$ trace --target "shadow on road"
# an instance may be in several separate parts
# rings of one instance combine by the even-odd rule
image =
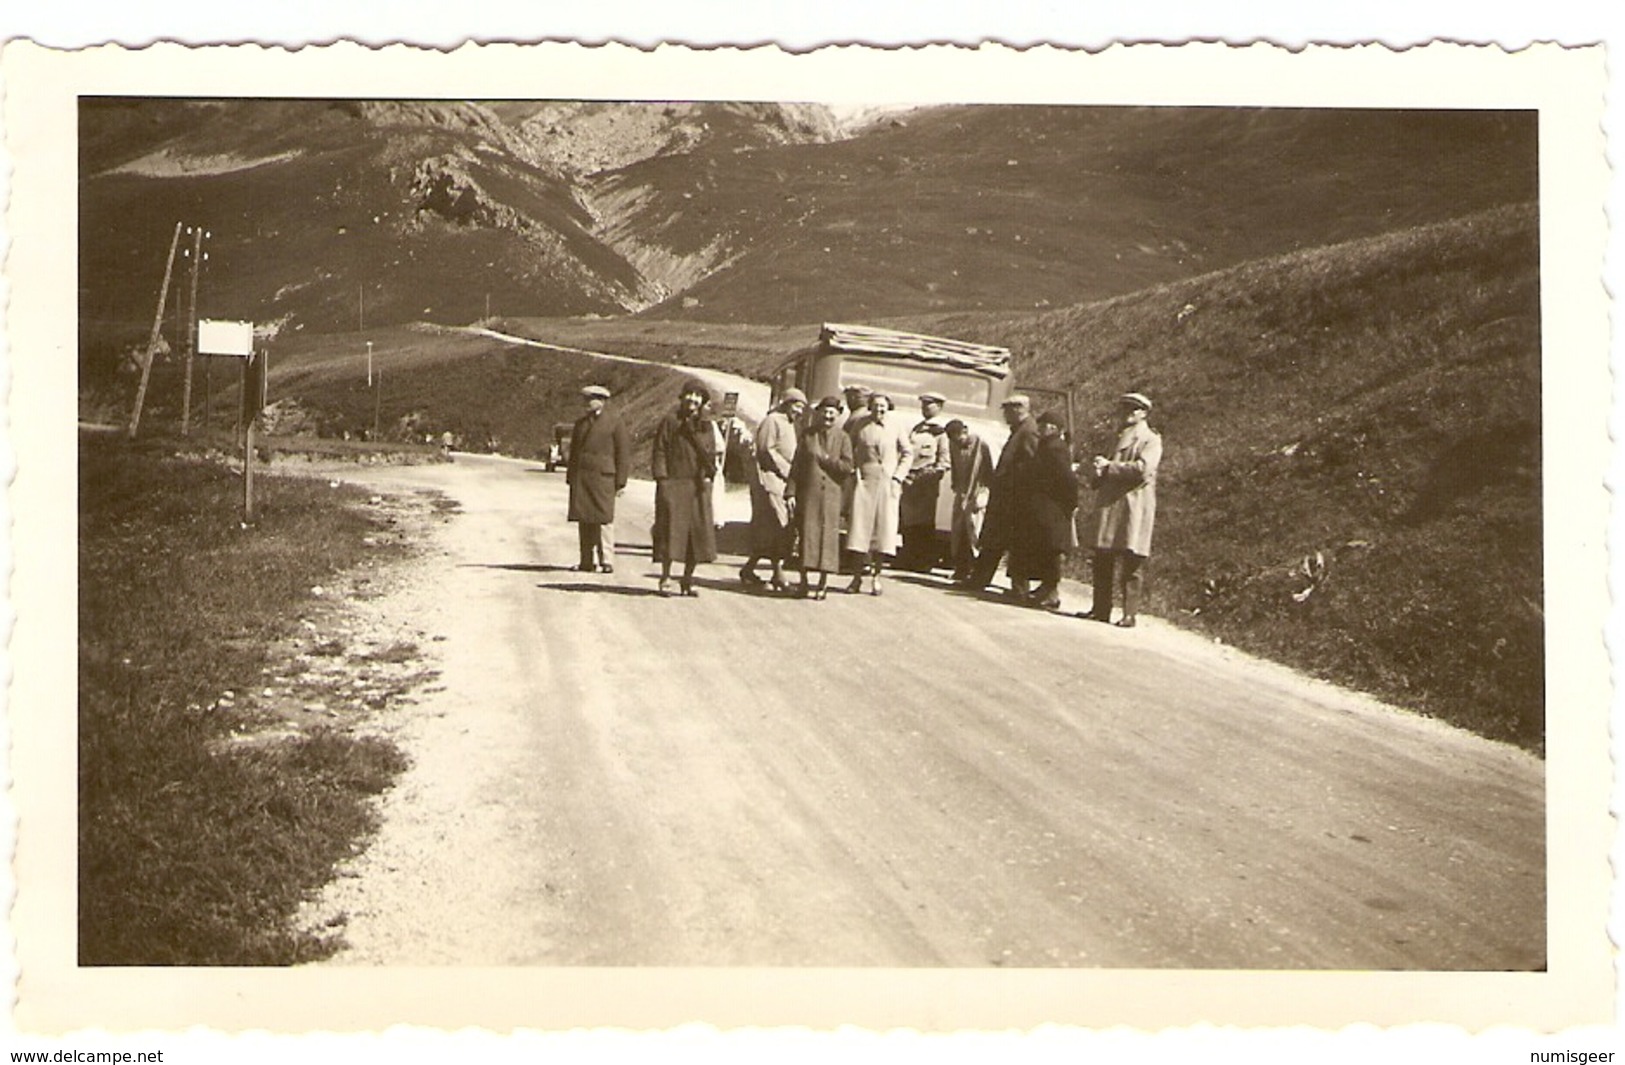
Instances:
[[[538,573],[557,572],[575,572],[574,565],[566,565],[543,563],[487,563],[483,564],[465,563],[457,568],[479,568]]]
[[[634,587],[623,585],[601,584],[580,582],[559,584],[543,583],[536,585],[539,590],[575,593],[590,593],[628,597],[655,597],[657,593],[655,587]]]

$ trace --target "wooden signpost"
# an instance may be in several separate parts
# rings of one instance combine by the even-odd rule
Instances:
[[[258,419],[267,401],[268,353],[253,351],[253,323],[244,321],[199,320],[197,346],[199,355],[240,358],[240,421],[245,426],[243,471],[244,483],[244,521],[253,521],[253,454],[255,430]]]

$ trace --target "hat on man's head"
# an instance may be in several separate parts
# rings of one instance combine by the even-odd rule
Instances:
[[[1036,422],[1041,425],[1049,425],[1058,428],[1064,428],[1064,424],[1062,419],[1059,415],[1052,411],[1046,411],[1037,416]]]
[[[840,409],[842,406],[842,399],[837,395],[829,395],[820,399],[815,406],[819,409],[828,408],[833,408]]]
[[[588,398],[596,398],[607,399],[612,395],[609,389],[600,385],[590,385],[582,388],[581,391],[582,396]]]
[[[873,393],[868,386],[856,383],[850,383],[842,387],[842,393],[856,393],[863,396],[867,396]]]
[[[918,399],[921,403],[930,402],[934,402],[940,404],[946,404],[946,398],[942,393],[934,391],[930,391],[919,394]]]
[[[962,430],[966,430],[968,427],[964,421],[958,418],[955,418],[948,421],[944,427],[944,432],[950,435]]]
[[[1030,407],[1030,398],[1023,394],[1015,394],[1008,397],[1000,406],[1007,408],[1012,407]]]
[[[805,393],[798,388],[792,387],[785,390],[779,401],[781,407],[792,402],[796,402],[807,403],[807,397]]]
[[[1131,406],[1149,412],[1154,408],[1151,399],[1139,392],[1128,392],[1119,397],[1119,403]]]

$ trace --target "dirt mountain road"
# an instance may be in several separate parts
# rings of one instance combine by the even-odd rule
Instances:
[[[386,605],[435,635],[442,680],[393,726],[415,763],[384,801],[381,834],[329,887],[313,917],[346,929],[338,964],[908,966],[1527,969],[1545,964],[1543,764],[1536,758],[1305,680],[1154,622],[1131,632],[955,593],[934,580],[893,580],[882,598],[833,594],[822,604],[744,593],[727,558],[701,570],[699,599],[658,599],[647,547],[653,490],[635,483],[623,500],[617,573],[574,574],[575,529],[564,521],[564,480],[531,463],[460,456],[450,465],[369,469],[347,475],[382,489],[437,487],[462,507]]]

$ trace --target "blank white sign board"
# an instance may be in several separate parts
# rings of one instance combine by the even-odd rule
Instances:
[[[202,355],[218,355],[246,357],[251,356],[253,344],[253,322],[203,319],[198,322],[198,353]]]

